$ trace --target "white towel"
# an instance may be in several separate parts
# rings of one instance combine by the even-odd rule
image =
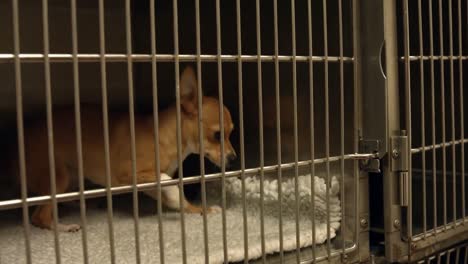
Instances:
[[[243,212],[240,179],[227,179],[227,193],[229,198],[226,213],[226,225],[228,261],[240,261],[244,259]],[[88,204],[87,214],[88,222],[88,250],[90,263],[110,263],[107,217],[105,209],[94,207]],[[0,263],[24,263],[25,257],[23,232],[20,217],[0,217]],[[134,223],[131,211],[124,210],[115,202],[113,222],[114,224],[116,263],[135,263]],[[251,260],[262,256],[261,244],[259,201],[259,181],[257,177],[251,177],[246,180],[246,189],[247,206],[246,210],[248,229],[248,255]],[[264,233],[266,254],[279,253],[279,219],[277,181],[264,181],[265,196]],[[139,218],[141,263],[159,263],[159,240],[157,215],[142,213]],[[181,243],[180,213],[165,211],[163,217],[165,263],[182,263]],[[294,179],[288,179],[283,184],[283,249],[287,251],[296,250],[296,233],[295,208]],[[187,259],[189,263],[204,263],[203,217],[197,214],[185,214],[185,223]],[[300,215],[299,220],[300,247],[312,246],[312,226],[310,205],[311,191],[311,176],[299,176]],[[47,230],[31,227],[31,250],[34,263],[53,263],[55,259],[53,233]],[[326,185],[323,179],[315,177],[315,210],[316,244],[326,242],[327,236]],[[222,263],[224,259],[222,217],[221,213],[207,215],[210,263]],[[60,233],[61,258],[63,263],[83,263],[81,233]],[[338,198],[339,188],[338,181],[333,176],[330,191],[330,238],[334,238],[340,223],[340,202]],[[65,223],[79,223],[79,209],[75,208],[62,215],[60,220]],[[219,194],[219,183],[207,183],[209,204],[219,204],[219,196],[212,195],[211,191]],[[156,206],[150,199],[140,201],[140,207]]]

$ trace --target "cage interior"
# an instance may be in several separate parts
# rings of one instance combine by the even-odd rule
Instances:
[[[256,29],[256,7],[254,1],[241,1],[242,55],[252,55],[254,59],[242,61],[242,86],[238,80],[237,42],[236,1],[222,1],[220,8],[221,26],[221,55],[234,55],[232,60],[222,60],[222,75],[218,75],[216,57],[201,62],[202,90],[205,95],[217,97],[222,89],[224,105],[230,110],[235,126],[231,139],[238,156],[245,158],[245,168],[260,168],[262,159],[267,166],[317,159],[341,155],[341,131],[344,131],[344,153],[354,153],[356,139],[353,64],[350,60],[345,61],[341,78],[339,60],[315,60],[312,65],[308,60],[309,50],[308,6],[306,1],[297,1],[295,8],[296,54],[299,58],[293,68],[292,21],[290,2],[278,1],[278,54],[287,58],[279,62],[279,72],[275,72],[273,1],[261,2],[260,33]],[[323,58],[326,54],[337,59],[340,55],[337,1],[327,2],[327,18],[324,26],[323,1],[312,1],[312,55]],[[332,250],[339,250],[343,247],[352,248],[355,242],[356,210],[356,187],[353,161],[346,160],[344,176],[340,174],[340,161],[330,162],[330,171],[344,186],[342,203],[344,215],[345,244],[343,245],[342,228],[331,242]],[[25,123],[45,117],[46,103],[43,62],[21,62],[22,95]],[[43,54],[42,8],[40,1],[20,1],[19,10],[21,53]],[[15,74],[13,61],[0,64],[0,113],[5,143],[16,142]],[[49,5],[50,54],[72,54],[70,1],[50,0]],[[98,1],[77,1],[78,37],[79,54],[99,54]],[[105,6],[106,54],[126,54],[125,1],[106,1]],[[109,111],[128,111],[128,87],[127,62],[123,60],[118,62],[107,61],[107,78]],[[51,81],[53,108],[73,107],[73,64],[68,62],[51,62]],[[133,80],[135,96],[136,115],[151,115],[153,110],[151,61],[133,61]],[[149,1],[133,1],[131,8],[133,54],[151,54]],[[156,5],[156,54],[174,54],[173,1],[158,1]],[[180,54],[196,54],[195,2],[178,1],[178,45]],[[81,104],[102,104],[101,78],[101,65],[96,61],[79,63],[80,98]],[[201,1],[200,8],[201,55],[217,55],[217,50],[215,1]],[[173,59],[157,61],[158,104],[160,112],[175,102],[175,63]],[[13,54],[13,23],[11,2],[3,1],[0,5],[0,53]],[[132,229],[132,194],[114,195],[113,211],[120,219],[114,230]],[[86,200],[90,214],[90,228],[106,229],[106,201],[103,197]],[[353,58],[351,1],[343,1],[343,57]],[[3,234],[11,239],[11,229],[21,230],[21,210],[1,210]],[[140,195],[140,219],[147,218],[156,223],[156,205],[150,198]],[[165,212],[165,235],[180,237],[178,213]],[[184,178],[200,174],[199,156],[191,155],[183,163]],[[102,250],[101,255],[106,255],[109,249],[107,237],[92,236],[92,231],[88,237],[88,245],[104,243],[103,247],[90,248],[90,257]],[[275,81],[276,74],[279,78],[281,162],[278,157]],[[191,202],[200,203],[200,183],[185,185],[185,192]],[[208,198],[219,202],[221,185],[221,179],[208,183]],[[34,237],[45,231],[33,228],[31,237],[34,249],[53,246],[52,235],[48,235],[47,243],[34,241]],[[80,211],[66,206],[59,209],[61,218],[78,221]],[[135,254],[135,248],[117,246],[119,257],[131,259]],[[19,197],[17,188],[12,195],[6,182],[2,186],[4,201]],[[315,165],[315,175],[327,179],[325,162]],[[140,233],[157,235],[156,225],[140,225]],[[23,237],[17,234],[14,241],[8,240],[16,250],[24,250]],[[77,234],[60,234],[60,240],[81,243]],[[285,181],[295,177],[295,166],[281,171]],[[204,230],[200,217],[185,229]],[[206,174],[219,172],[219,168],[205,160]],[[298,167],[299,175],[311,174],[311,165]],[[236,214],[230,215],[228,202],[227,223],[241,221]],[[311,149],[311,121],[310,108],[313,102],[313,108],[313,153]],[[265,173],[266,179],[272,181],[278,178],[277,170]],[[152,235],[141,235],[141,250],[158,245],[147,245],[144,239]],[[239,157],[228,170],[235,171],[242,169]],[[311,255],[310,246],[302,250],[301,258],[306,259]],[[297,110],[293,106],[295,81],[297,85]],[[181,69],[189,64],[196,68],[195,60],[181,62]],[[180,245],[173,245],[165,251],[177,251],[180,257]],[[244,135],[245,152],[241,153],[240,133]],[[64,242],[61,250],[63,256],[71,255]],[[344,96],[340,99],[340,79],[344,82]],[[256,59],[257,54],[266,55],[259,66]],[[261,37],[261,51],[257,50],[257,35]],[[222,246],[210,250],[219,254],[223,253]],[[342,109],[344,113],[344,127],[339,123]],[[244,131],[238,128],[242,112]],[[327,254],[326,248],[319,248],[319,254]],[[294,122],[294,112],[297,111],[297,129]],[[218,87],[218,78],[222,77],[222,88]],[[313,76],[309,76],[309,68],[313,66]],[[258,139],[263,129],[263,143]],[[325,140],[328,125],[329,141]],[[202,244],[204,240],[188,242]],[[10,254],[0,250],[0,256]],[[244,94],[239,99],[239,88]],[[97,188],[91,184],[86,189]],[[313,101],[309,92],[313,89]],[[326,105],[327,88],[329,100]],[[328,46],[323,45],[326,37]],[[259,108],[259,94],[262,104]],[[238,105],[241,99],[243,108]]]

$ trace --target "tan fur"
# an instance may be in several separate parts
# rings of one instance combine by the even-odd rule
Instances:
[[[70,189],[70,184],[76,181],[78,167],[77,160],[74,111],[70,110],[54,111],[53,121],[56,185],[57,193],[65,192]],[[82,131],[82,142],[84,175],[88,180],[102,186],[106,185],[106,169],[102,112],[100,108],[81,107]],[[32,125],[25,130],[25,137],[26,169],[28,189],[35,194],[42,195],[50,194],[50,187],[48,149],[47,123],[43,120]],[[116,186],[132,184],[132,171],[129,114],[113,114],[109,113],[109,121],[110,171],[112,186]],[[181,104],[182,146],[185,153],[197,153],[199,149],[198,138],[198,117],[197,86],[194,71],[190,68],[186,68],[182,74],[180,83],[181,95]],[[135,116],[136,143],[136,173],[138,183],[156,182],[154,144],[154,125],[152,116],[145,117]],[[159,137],[160,165],[162,173],[172,174],[177,163],[176,118],[176,105],[173,106],[159,114]],[[203,112],[203,122],[204,150],[207,158],[219,166],[221,161],[220,143],[214,138],[214,134],[219,127],[219,101],[213,98],[204,97],[202,106]],[[37,206],[32,216],[32,223],[38,227],[53,229],[52,208],[51,204]],[[233,125],[229,111],[224,106],[225,148],[225,157],[235,158],[235,152],[229,140]],[[184,212],[197,213],[203,212],[201,208],[193,205],[184,199]],[[176,189],[170,189],[163,198],[163,202],[167,206]],[[77,228],[61,228],[67,231],[75,231]],[[154,193],[147,193],[154,198]],[[215,211],[213,207],[208,211]],[[72,169],[76,173],[70,173]]]

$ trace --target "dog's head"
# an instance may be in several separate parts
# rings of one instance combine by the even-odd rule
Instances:
[[[220,102],[215,98],[203,96],[201,109],[203,110],[202,117],[203,139],[204,154],[211,162],[220,167],[223,158],[227,167],[230,161],[236,159],[236,153],[229,139],[231,133],[234,127],[229,110],[224,105],[222,110],[223,118],[223,124],[224,138],[222,138],[221,126],[219,112],[220,114]],[[180,79],[181,106],[188,124],[184,126],[184,132],[185,137],[193,147],[196,154],[200,152],[198,128],[199,113],[198,108],[198,86],[194,70],[190,67],[186,67],[183,72]],[[221,142],[224,142],[224,154],[221,150]]]

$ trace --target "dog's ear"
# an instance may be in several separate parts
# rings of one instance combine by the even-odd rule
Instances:
[[[195,72],[192,67],[189,66],[184,69],[180,78],[180,83],[181,103],[182,107],[185,112],[193,114],[197,113],[198,107],[198,92],[197,81],[196,77]]]

